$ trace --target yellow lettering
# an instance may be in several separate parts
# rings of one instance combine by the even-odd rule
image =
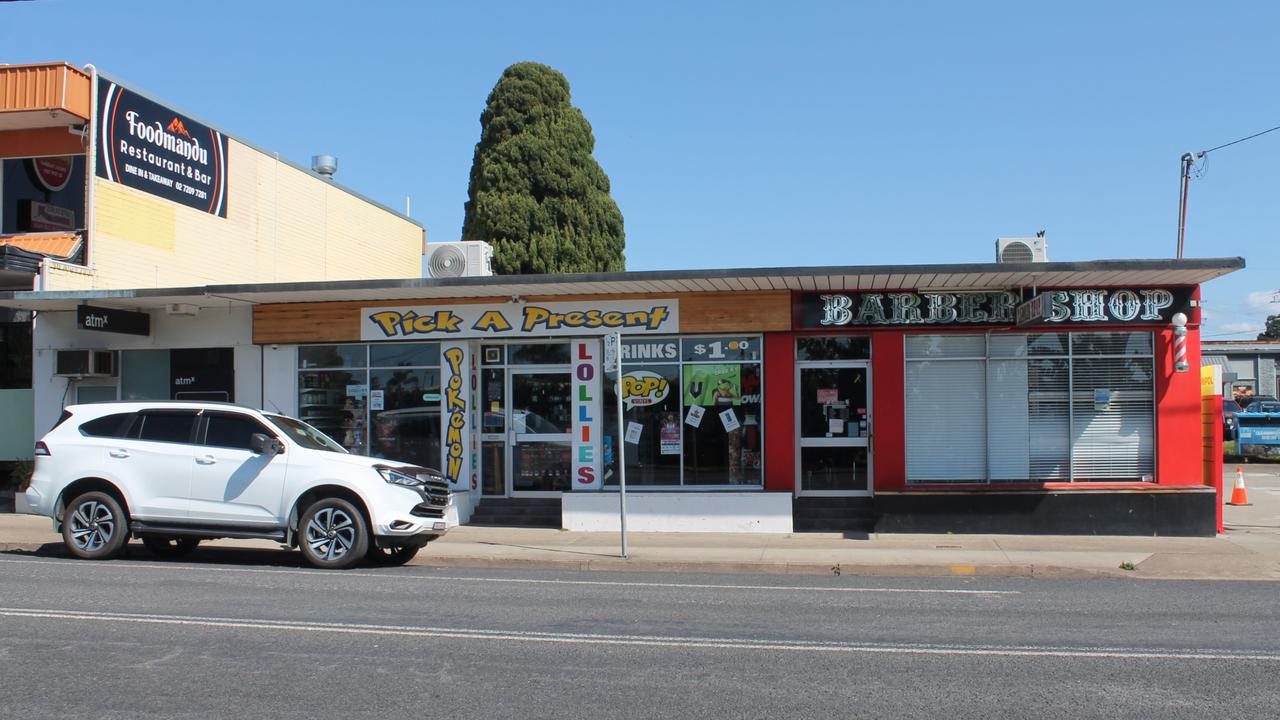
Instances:
[[[526,332],[532,331],[537,325],[545,323],[551,318],[552,314],[548,309],[535,306],[526,306],[524,309],[524,319],[522,329]]]
[[[473,329],[484,331],[492,331],[503,332],[511,330],[511,325],[500,310],[487,310],[473,326]]]
[[[376,324],[386,337],[390,337],[395,336],[397,329],[397,325],[401,319],[400,313],[395,311],[382,311],[369,316],[369,319]]]

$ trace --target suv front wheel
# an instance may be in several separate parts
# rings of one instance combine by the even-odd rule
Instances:
[[[361,561],[366,555],[369,541],[367,524],[361,511],[348,501],[341,498],[333,497],[322,499],[310,505],[304,512],[299,523],[298,546],[307,562],[315,567],[327,569],[346,569]]]
[[[70,552],[80,558],[94,560],[109,559],[117,554],[127,541],[129,534],[128,523],[120,503],[111,495],[97,491],[81,494],[66,505],[62,525],[62,535],[66,546]]]

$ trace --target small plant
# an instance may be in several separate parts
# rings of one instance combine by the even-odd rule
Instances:
[[[1133,562],[1125,561],[1119,564],[1119,568],[1123,570],[1130,571],[1136,570],[1136,566]]]
[[[29,484],[32,473],[34,469],[34,462],[25,460],[19,460],[3,464],[7,467],[8,472],[4,475],[0,475],[0,487],[10,486],[14,487],[19,491],[24,491]]]
[[[835,564],[831,569],[835,576],[841,576],[842,572],[840,564]]]

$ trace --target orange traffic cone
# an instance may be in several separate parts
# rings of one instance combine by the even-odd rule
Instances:
[[[1245,485],[1243,472],[1241,468],[1236,467],[1236,479],[1229,504],[1241,506],[1244,505],[1250,505],[1248,499]]]

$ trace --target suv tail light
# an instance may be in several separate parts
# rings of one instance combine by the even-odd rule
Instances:
[[[35,456],[51,456],[51,453],[48,447],[43,441],[40,441],[35,444],[34,453]]]

